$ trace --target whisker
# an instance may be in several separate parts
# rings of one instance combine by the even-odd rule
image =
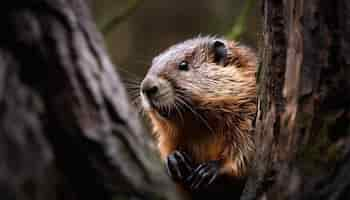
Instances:
[[[196,112],[186,101],[183,96],[182,98],[177,99],[180,101],[178,102],[180,102],[191,111],[194,115],[196,117],[205,124],[205,125],[210,131],[210,133],[211,131],[213,135],[214,133],[214,131],[209,124],[200,113]]]
[[[126,85],[125,87],[128,91],[135,92],[139,92],[140,90],[140,88],[139,87]]]
[[[127,94],[128,92],[129,96],[139,96],[140,94],[139,90],[138,89],[134,89],[131,88],[127,89]]]
[[[131,102],[132,104],[136,102],[140,102],[138,103],[142,102],[140,101],[140,97],[135,95],[134,96],[130,96]]]
[[[128,93],[133,94],[140,94],[140,92],[139,88],[126,88],[128,89]]]
[[[129,94],[130,93],[139,93],[140,91],[140,89],[139,88],[131,87],[126,87],[126,88]]]
[[[181,107],[178,101],[179,101],[179,97],[175,96],[175,101],[174,106],[179,116],[181,122],[183,126],[185,122],[184,117],[182,112]]]
[[[125,78],[122,80],[124,84],[132,85],[136,86],[140,86],[141,82],[142,81],[137,80],[133,80]]]
[[[134,91],[130,91],[129,94],[129,95],[132,99],[139,98],[140,98],[140,96],[139,92]]]
[[[127,76],[130,76],[137,80],[142,80],[142,78],[135,74],[125,69],[126,68],[117,67],[117,69],[118,73],[123,74],[124,72],[124,75],[127,74]],[[123,75],[122,77],[124,77]]]

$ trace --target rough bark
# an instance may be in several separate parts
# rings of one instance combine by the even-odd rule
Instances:
[[[263,0],[263,38],[261,54],[262,56],[258,74],[259,104],[256,126],[258,153],[252,170],[252,174],[247,183],[242,199],[335,199],[350,199],[350,139],[350,25],[350,1],[346,0],[331,1],[325,0],[291,1],[275,0]]]
[[[101,37],[92,22],[85,0],[30,0],[26,1],[12,0],[1,5],[0,12],[1,25],[0,40],[0,195],[2,200],[57,199],[176,199],[172,185],[163,171],[159,161],[150,147],[146,134],[142,129],[135,113],[130,107],[123,87],[103,47]]]

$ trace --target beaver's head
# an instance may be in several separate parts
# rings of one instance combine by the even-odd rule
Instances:
[[[212,37],[199,37],[174,45],[153,59],[152,65],[142,83],[140,93],[144,110],[154,112],[164,119],[170,119],[177,116],[182,112],[192,113],[197,112],[201,109],[209,109],[222,103],[226,104],[229,102],[238,103],[234,101],[255,101],[255,72],[256,60],[255,56],[251,51],[244,47],[239,46],[234,42],[223,39]]]

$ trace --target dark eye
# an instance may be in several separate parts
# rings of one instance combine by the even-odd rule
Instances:
[[[178,66],[179,70],[181,70],[185,71],[189,70],[188,62],[186,61],[181,61]]]

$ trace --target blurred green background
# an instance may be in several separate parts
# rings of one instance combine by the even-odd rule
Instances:
[[[257,46],[257,40],[259,36],[259,12],[258,3],[254,0],[147,0],[92,0],[93,13],[99,29],[103,32],[108,50],[112,60],[117,67],[136,75],[142,79],[150,64],[153,57],[171,45],[189,38],[202,35],[232,36],[242,43],[254,48]]]

